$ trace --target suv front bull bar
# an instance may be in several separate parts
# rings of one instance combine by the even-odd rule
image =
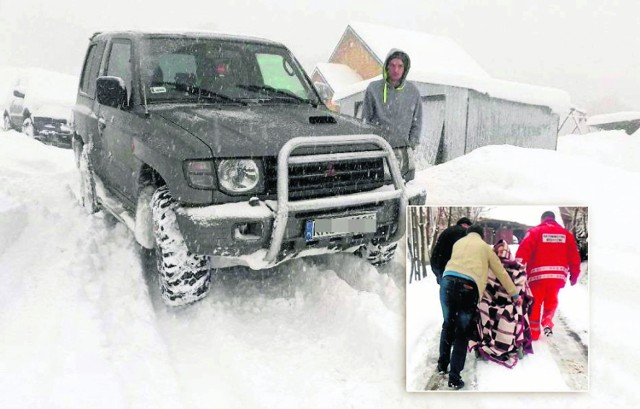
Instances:
[[[396,241],[404,234],[405,227],[406,209],[408,200],[399,167],[392,148],[388,142],[379,136],[371,134],[364,135],[347,135],[325,136],[297,137],[290,140],[282,147],[278,155],[277,184],[277,206],[271,238],[271,243],[264,260],[268,262],[275,261],[281,247],[286,230],[286,226],[290,212],[295,212],[336,208],[336,197],[289,201],[289,165],[329,161],[385,158],[394,186],[394,190],[384,191],[364,192],[346,195],[340,197],[338,206],[351,206],[368,204],[397,199],[401,202],[398,211],[398,227],[389,240]],[[291,156],[291,152],[303,147],[310,147],[344,145],[353,145],[376,144],[381,150],[297,156]]]

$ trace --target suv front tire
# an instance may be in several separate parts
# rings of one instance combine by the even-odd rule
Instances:
[[[163,301],[170,306],[180,306],[195,302],[205,297],[210,287],[211,275],[209,260],[206,256],[192,254],[187,248],[176,220],[175,209],[177,205],[165,185],[156,190],[151,199],[151,206],[153,217],[153,228],[155,240],[155,249],[159,283]]]

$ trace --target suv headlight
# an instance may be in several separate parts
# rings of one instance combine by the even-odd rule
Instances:
[[[261,176],[260,167],[257,161],[249,159],[231,159],[227,160],[222,160],[218,162],[217,169],[218,179],[220,187],[226,192],[231,194],[246,193],[254,191],[260,188],[261,180]]]
[[[211,189],[215,187],[215,181],[213,171],[213,162],[210,160],[191,160],[185,162],[184,167],[185,175],[190,186],[199,189]]]

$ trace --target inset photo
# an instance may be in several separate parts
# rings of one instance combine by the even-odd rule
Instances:
[[[433,206],[410,206],[407,213],[406,256],[406,387],[409,392],[584,392],[589,390],[589,326],[588,207],[552,206],[530,206],[437,207]]]

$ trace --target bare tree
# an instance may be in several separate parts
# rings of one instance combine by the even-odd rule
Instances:
[[[482,208],[476,207],[440,207],[417,206],[409,208],[407,239],[407,248],[410,266],[410,283],[425,277],[427,273],[426,265],[430,263],[429,259],[440,233],[450,226],[454,224],[462,217],[468,217],[473,221],[477,220]]]

